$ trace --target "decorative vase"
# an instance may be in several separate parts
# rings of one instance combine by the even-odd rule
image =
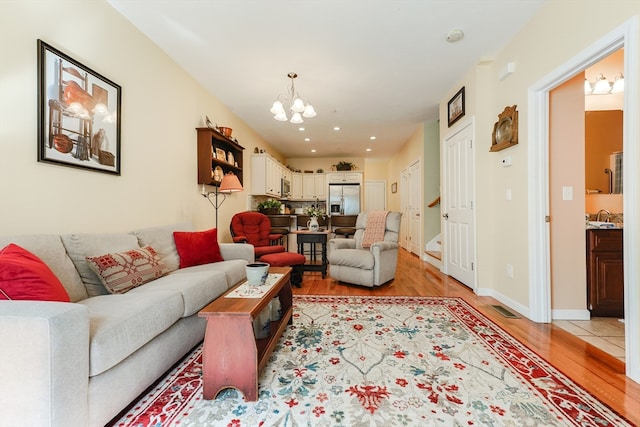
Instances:
[[[307,228],[308,227],[310,231],[318,231],[319,227],[319,225],[317,217],[311,217],[307,224]]]

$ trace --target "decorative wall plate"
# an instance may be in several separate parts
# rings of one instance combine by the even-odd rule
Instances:
[[[518,118],[517,105],[505,107],[502,113],[498,115],[498,120],[494,125],[492,137],[492,145],[489,151],[499,151],[512,146],[518,144]]]

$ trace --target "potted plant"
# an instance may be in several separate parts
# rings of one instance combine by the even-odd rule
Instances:
[[[266,215],[276,215],[280,213],[282,203],[278,200],[269,198],[262,202],[257,205],[258,210]]]
[[[307,207],[309,208],[305,208],[304,213],[310,217],[315,218],[319,218],[324,219],[328,216],[327,215],[324,209],[320,208],[312,207]]]
[[[355,165],[351,162],[343,161],[339,161],[335,166],[337,171],[349,171],[353,169]]]

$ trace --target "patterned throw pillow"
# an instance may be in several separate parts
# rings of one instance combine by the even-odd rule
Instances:
[[[163,276],[168,273],[167,267],[160,261],[160,257],[150,245],[145,247],[131,250],[119,253],[108,253],[103,255],[92,257],[86,257],[89,267],[95,272],[109,292],[116,294],[121,294],[150,281]]]

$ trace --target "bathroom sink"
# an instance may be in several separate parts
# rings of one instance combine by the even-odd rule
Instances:
[[[609,222],[595,221],[587,221],[586,226],[588,228],[607,229],[611,229],[622,228],[617,225],[617,224]]]

